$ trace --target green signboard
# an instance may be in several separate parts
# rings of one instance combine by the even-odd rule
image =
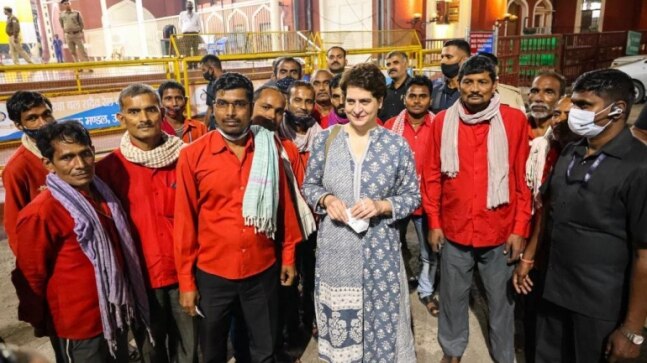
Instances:
[[[639,32],[632,31],[628,31],[626,49],[626,55],[638,55],[639,51],[642,34]]]

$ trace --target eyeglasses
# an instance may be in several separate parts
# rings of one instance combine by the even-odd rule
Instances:
[[[238,101],[230,102],[220,99],[219,99],[215,101],[215,107],[221,109],[228,109],[230,105],[231,106],[233,105],[236,110],[242,110],[246,108],[247,108],[250,103],[246,101]]]

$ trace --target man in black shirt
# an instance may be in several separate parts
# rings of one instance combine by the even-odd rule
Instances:
[[[379,119],[384,122],[392,117],[396,116],[405,108],[404,103],[404,95],[407,89],[404,86],[410,77],[407,73],[408,57],[404,52],[398,51],[393,51],[387,54],[385,62],[389,76],[392,80],[391,84],[387,87],[387,93],[383,101],[383,105],[378,115]]]
[[[574,84],[571,109],[568,120],[570,129],[585,139],[564,148],[545,187],[547,218],[544,241],[551,243],[542,302],[537,323],[536,362],[600,362],[606,357],[609,361],[637,357],[643,340],[642,330],[647,314],[647,197],[647,147],[633,137],[625,124],[634,99],[632,79],[622,72],[611,68],[584,73]],[[534,256],[529,254],[522,257],[522,263],[532,263]]]
[[[204,118],[204,122],[209,130],[215,130],[215,120],[213,117],[213,105],[215,100],[214,87],[216,81],[223,73],[221,61],[216,55],[208,54],[201,59],[200,64],[204,79],[209,82],[206,89],[206,100],[207,110]]]
[[[453,39],[445,42],[441,51],[441,70],[444,78],[436,80],[433,84],[431,109],[435,114],[448,108],[456,102],[460,96],[458,88],[458,74],[460,67],[464,61],[468,59],[470,55],[470,45],[463,39]]]

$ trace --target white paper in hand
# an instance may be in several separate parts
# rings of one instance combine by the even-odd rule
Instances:
[[[351,210],[349,207],[346,211],[347,212],[348,220],[348,226],[349,226],[358,234],[363,232],[367,230],[369,226],[369,219],[359,219],[352,217]]]

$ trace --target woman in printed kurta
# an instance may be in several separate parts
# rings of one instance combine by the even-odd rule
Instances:
[[[313,209],[322,216],[317,242],[315,294],[315,304],[319,334],[319,354],[321,359],[330,362],[415,362],[415,357],[405,271],[400,248],[399,233],[395,222],[413,212],[421,202],[414,161],[409,146],[403,138],[375,124],[375,117],[385,91],[384,78],[375,65],[361,64],[348,71],[341,80],[346,99],[346,110],[350,120],[350,124],[332,127],[318,135],[314,142],[303,188],[304,196]],[[356,233],[347,223],[345,212],[347,208],[354,217],[371,217],[367,231]]]

